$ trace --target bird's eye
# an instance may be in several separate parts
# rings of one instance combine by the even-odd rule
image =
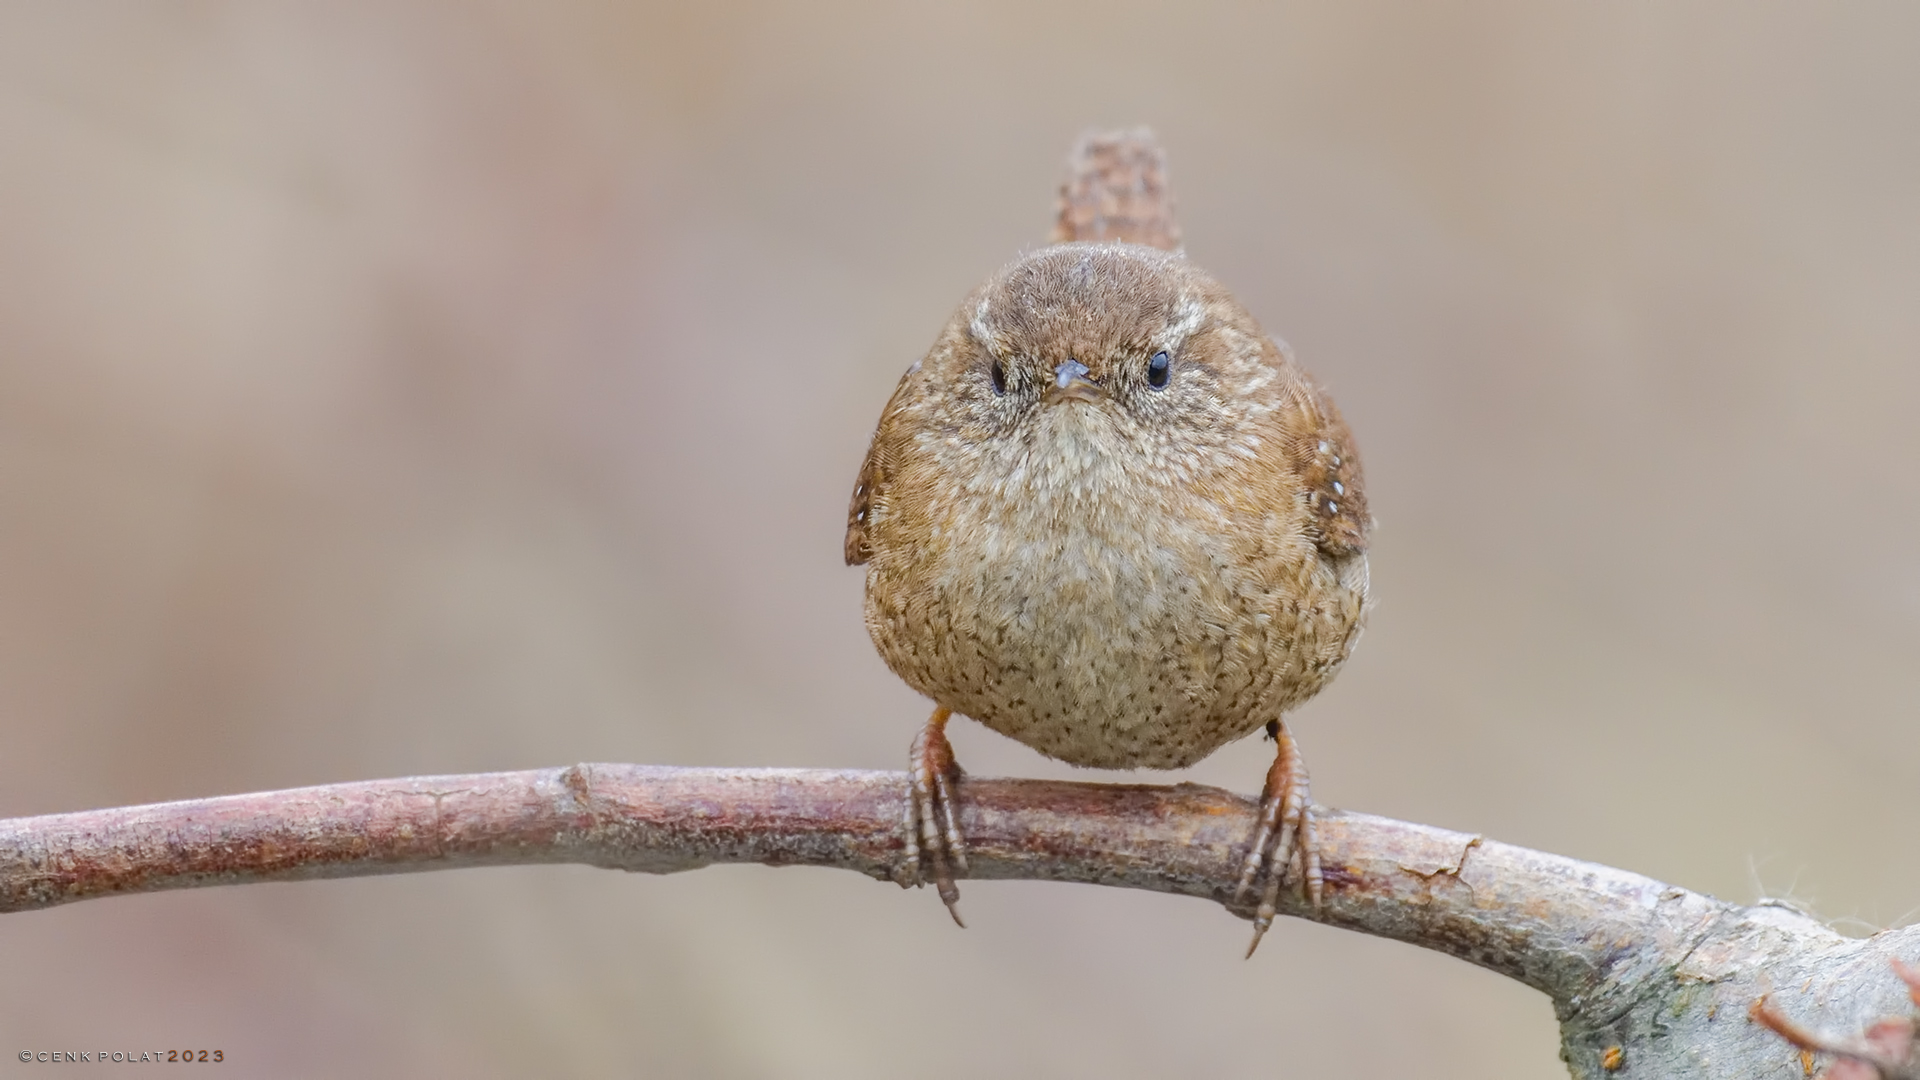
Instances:
[[[1147,374],[1149,385],[1156,389],[1162,389],[1168,384],[1170,375],[1170,360],[1167,352],[1163,351],[1154,354],[1150,361]]]
[[[990,378],[996,395],[1004,395],[1006,388],[1006,378],[1003,364],[997,357],[992,363],[990,369]]]

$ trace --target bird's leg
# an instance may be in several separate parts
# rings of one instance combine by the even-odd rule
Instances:
[[[1323,905],[1323,879],[1312,827],[1308,774],[1300,750],[1282,721],[1268,723],[1267,735],[1277,743],[1276,758],[1268,772],[1262,796],[1259,823],[1234,895],[1235,903],[1240,903],[1262,876],[1261,898],[1254,916],[1254,934],[1246,956],[1250,957],[1273,921],[1282,880],[1288,878],[1303,886],[1307,897],[1316,909]]]
[[[962,836],[957,825],[954,795],[955,782],[963,775],[944,730],[952,711],[945,707],[937,707],[914,743],[910,755],[910,788],[907,801],[905,866],[897,879],[902,886],[925,884],[922,849],[932,864],[934,885],[957,925],[965,926],[957,910],[958,891],[953,880],[950,863],[964,873],[968,869]]]

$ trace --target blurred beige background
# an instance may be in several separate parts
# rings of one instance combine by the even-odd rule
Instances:
[[[617,761],[897,768],[927,707],[882,668],[860,626],[861,573],[840,565],[845,499],[880,405],[964,292],[1044,233],[1068,144],[1085,125],[1153,124],[1167,145],[1192,257],[1219,274],[1337,395],[1363,446],[1379,519],[1372,628],[1340,681],[1296,719],[1321,799],[1617,864],[1735,900],[1788,893],[1859,932],[1917,915],[1920,713],[1920,8],[1899,3],[1182,5],[44,4],[0,8],[0,814],[20,815],[383,776]],[[237,1076],[1563,1076],[1546,999],[1471,967],[1408,947],[1289,922],[1244,964],[1245,924],[1197,902],[1053,884],[970,883],[961,934],[932,897],[829,871],[723,868],[666,878],[534,867],[131,897],[0,919],[0,1071],[23,1049],[223,1048]],[[955,741],[975,773],[1071,773],[972,724]],[[1179,777],[1256,790],[1268,752],[1249,739]]]

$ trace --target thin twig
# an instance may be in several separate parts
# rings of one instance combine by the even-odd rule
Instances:
[[[1838,1059],[1833,1068],[1823,1074],[1823,1080],[1920,1080],[1920,1047],[1916,1047],[1916,1028],[1920,1026],[1920,1016],[1887,1017],[1870,1024],[1860,1036],[1846,1036],[1814,1031],[1793,1021],[1766,997],[1761,997],[1750,1008],[1750,1017],[1807,1054],[1825,1054]],[[1906,986],[1913,1004],[1920,1007],[1920,969],[1913,969],[1896,958],[1890,962],[1893,970]]]
[[[889,881],[903,860],[905,773],[810,770],[735,770],[599,764],[532,771],[376,781],[0,821],[0,911],[25,911],[120,893],[512,864],[571,863],[666,874],[723,862],[836,867]],[[1317,807],[1326,904],[1317,910],[1291,891],[1279,898],[1282,913],[1436,949],[1511,977],[1551,995],[1562,1022],[1563,1054],[1576,1077],[1659,1076],[1734,1078],[1763,1075],[1797,1050],[1742,1013],[1773,986],[1797,985],[1794,1009],[1884,1009],[1888,990],[1864,976],[1899,956],[1920,956],[1920,926],[1853,942],[1802,916],[1770,907],[1742,908],[1627,872],[1423,825]],[[1209,787],[1111,785],[969,778],[956,788],[961,827],[968,840],[968,878],[1052,880],[1145,889],[1230,903],[1258,810],[1254,800]]]
[[[483,865],[573,863],[662,874],[725,862],[839,867],[887,880],[901,857],[904,773],[701,769],[602,764],[520,772],[388,780],[0,821],[0,911],[20,911],[120,893],[281,880],[385,874]],[[1558,995],[1578,993],[1604,968],[1617,967],[1616,940],[1676,942],[1703,929],[1725,905],[1639,876],[1436,828],[1322,808],[1317,811],[1329,904],[1317,914],[1296,895],[1282,903],[1285,913],[1437,948]],[[969,778],[960,787],[961,828],[969,840],[970,877],[1077,881],[1190,895],[1228,903],[1255,819],[1255,801],[1213,788],[1111,785]]]

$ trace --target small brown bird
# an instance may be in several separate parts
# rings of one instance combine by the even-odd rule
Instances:
[[[1270,924],[1283,877],[1301,884],[1317,906],[1323,886],[1313,844],[1305,766],[1281,717],[1320,691],[1349,656],[1368,602],[1368,513],[1353,441],[1332,402],[1222,285],[1180,255],[1159,149],[1143,131],[1083,139],[1063,196],[1056,244],[1019,258],[967,297],[926,356],[908,370],[883,412],[853,494],[844,551],[848,564],[867,564],[866,625],[887,666],[938,706],[914,746],[903,884],[923,882],[922,858],[930,859],[939,893],[959,922],[952,871],[966,866],[953,806],[959,770],[943,728],[955,711],[1064,762],[1087,767],[1175,769],[1193,764],[1227,742],[1264,729],[1278,742],[1237,897],[1261,882],[1253,945]]]

